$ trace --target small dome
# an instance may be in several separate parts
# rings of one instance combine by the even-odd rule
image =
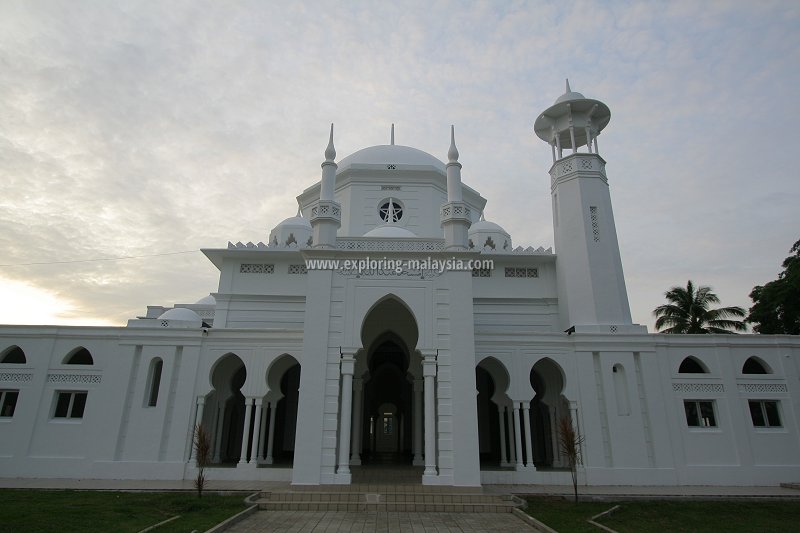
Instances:
[[[342,159],[338,164],[337,174],[342,172],[354,166],[365,165],[398,165],[422,167],[424,166],[433,167],[441,173],[445,174],[445,164],[434,156],[418,149],[406,146],[396,145],[379,145],[362,149]]]
[[[306,228],[310,231],[312,228],[310,222],[305,218],[298,216],[293,216],[295,217],[290,217],[284,220],[276,226],[276,230],[279,227],[297,227]]]
[[[173,308],[165,312],[158,317],[159,320],[170,320],[190,322],[202,323],[202,320],[198,314],[187,308]]]
[[[269,243],[270,246],[303,247],[308,245],[309,247],[313,232],[310,222],[305,218],[301,217],[298,212],[297,216],[287,218],[280,223],[270,232]]]
[[[575,100],[583,100],[587,98],[582,94],[577,92],[569,91],[558,97],[554,103],[554,105],[564,102]]]
[[[216,305],[216,301],[214,297],[210,294],[200,299],[195,303],[198,305]]]
[[[379,226],[367,232],[363,237],[404,238],[415,238],[418,236],[411,231],[402,227],[390,225],[382,225],[384,226]]]
[[[499,225],[493,222],[482,219],[472,224],[468,231],[469,243],[469,247],[481,250],[494,251],[501,252],[505,250],[510,251],[512,248],[512,243],[510,235]]]
[[[480,220],[480,221],[473,223],[468,230],[468,234],[471,235],[478,232],[498,232],[508,234],[502,227],[495,223],[485,220]]]

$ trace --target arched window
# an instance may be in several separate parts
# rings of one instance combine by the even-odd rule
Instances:
[[[71,365],[93,365],[93,358],[89,351],[86,348],[80,347],[74,350],[69,354],[67,356],[64,361],[64,364]]]
[[[151,362],[148,376],[147,387],[146,406],[153,407],[157,405],[157,403],[163,366],[163,360],[160,358],[154,358]]]
[[[698,374],[709,373],[707,367],[699,360],[693,356],[689,356],[684,359],[681,363],[679,367],[679,373]]]
[[[756,357],[749,357],[745,362],[742,369],[742,374],[771,374],[772,372],[768,365],[762,360]]]
[[[0,357],[0,364],[26,364],[26,357],[22,349],[15,345],[8,348]]]

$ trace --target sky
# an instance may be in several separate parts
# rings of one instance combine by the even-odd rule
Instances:
[[[652,309],[664,302],[663,292],[688,280],[712,287],[725,305],[749,306],[752,287],[775,279],[793,243],[800,238],[800,181],[798,160],[800,125],[800,3],[795,1],[546,2],[534,1],[445,2],[103,1],[4,0],[0,8],[0,323],[122,325],[151,306],[191,303],[217,289],[218,272],[198,249],[225,247],[228,241],[267,241],[270,229],[297,211],[296,195],[319,179],[330,123],[335,123],[338,160],[363,147],[388,143],[390,123],[396,124],[396,141],[446,159],[450,124],[455,124],[463,181],[487,198],[486,218],[504,226],[517,246],[553,246],[549,182],[550,148],[533,134],[533,120],[563,93],[565,77],[574,89],[611,107],[611,121],[598,140],[607,171],[633,319],[652,328]]]

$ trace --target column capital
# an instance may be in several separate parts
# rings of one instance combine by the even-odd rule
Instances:
[[[354,374],[355,360],[351,357],[342,357],[341,364],[341,375],[347,375],[351,376]]]
[[[428,358],[426,357],[423,361],[422,366],[423,364],[423,375],[425,378],[430,377],[435,377],[437,372],[437,364],[435,358]]]
[[[263,404],[263,397],[258,397],[254,398],[254,405],[259,406]]]
[[[340,347],[340,351],[342,355],[343,359],[345,357],[350,357],[354,358],[355,356],[361,348],[359,347]]]
[[[206,397],[203,394],[202,396],[198,396],[196,401],[197,405],[204,405]]]
[[[424,348],[426,349],[419,349],[417,350],[421,357],[425,360],[432,358],[434,359],[436,358],[438,354],[438,350],[436,349],[430,349]]]

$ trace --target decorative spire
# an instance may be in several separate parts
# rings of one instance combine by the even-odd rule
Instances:
[[[333,132],[334,126],[332,122],[331,126],[329,143],[325,151],[326,162],[334,162],[336,155],[333,138]]]
[[[451,144],[448,153],[449,162],[453,163],[458,161],[459,153],[457,149],[455,144],[454,133],[454,125],[451,125]]]
[[[483,211],[481,212],[480,221],[485,221],[485,212]]]
[[[297,212],[296,217],[302,218],[302,212],[300,207],[298,204],[298,208]]]
[[[392,122],[391,127],[390,144],[393,145],[395,145],[395,141],[394,122],[393,124]]]
[[[568,78],[566,78],[566,93],[568,93],[572,92],[570,86]]]

